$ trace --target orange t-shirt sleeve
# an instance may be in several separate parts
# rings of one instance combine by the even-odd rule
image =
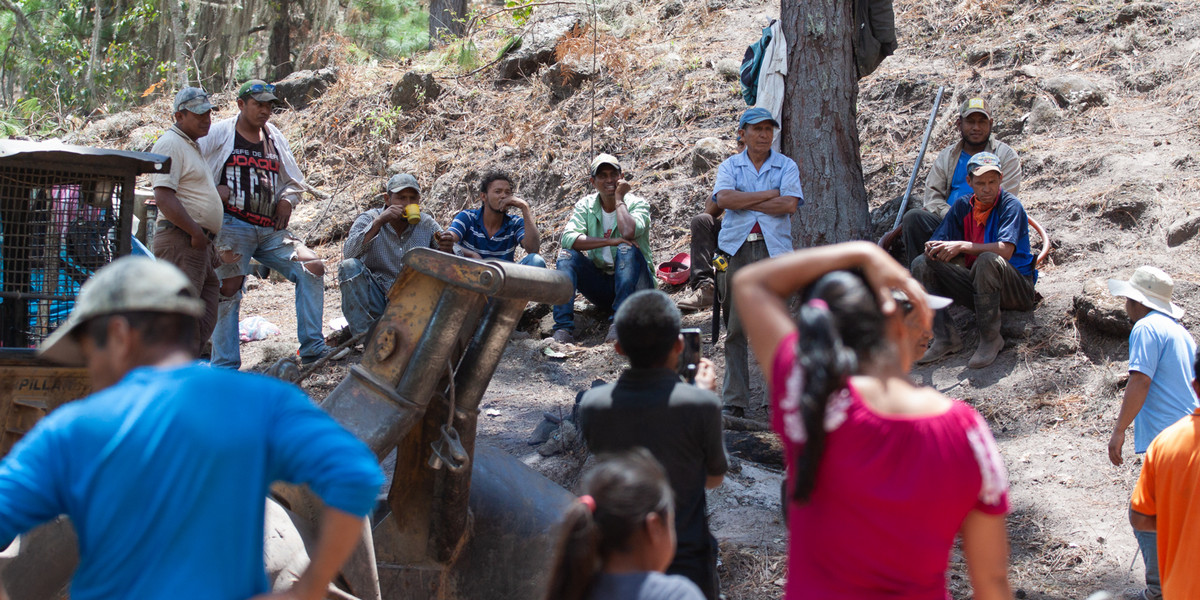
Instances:
[[[1157,446],[1152,444],[1146,454],[1142,469],[1131,499],[1131,509],[1144,515],[1155,516],[1157,512],[1155,497],[1155,470],[1154,465],[1157,452]]]

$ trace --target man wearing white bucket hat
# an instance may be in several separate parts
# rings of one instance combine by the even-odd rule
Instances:
[[[1192,336],[1178,321],[1185,311],[1171,301],[1173,281],[1169,275],[1155,267],[1143,266],[1136,269],[1129,281],[1110,279],[1107,284],[1111,293],[1126,299],[1125,310],[1134,325],[1130,337],[1129,378],[1118,417],[1108,445],[1109,457],[1115,466],[1123,464],[1122,451],[1126,430],[1130,424],[1134,425],[1134,449],[1136,454],[1143,454],[1158,433],[1192,412],[1197,406],[1197,399],[1190,383],[1195,379],[1194,364],[1196,344]],[[1157,561],[1156,535],[1154,531],[1135,531],[1146,564],[1147,598],[1161,598]]]

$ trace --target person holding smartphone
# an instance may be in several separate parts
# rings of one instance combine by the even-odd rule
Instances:
[[[630,367],[614,382],[587,390],[579,406],[578,423],[589,449],[597,453],[619,452],[643,446],[664,466],[676,498],[675,524],[679,548],[665,573],[685,576],[697,584],[708,599],[715,600],[720,592],[716,568],[718,546],[707,525],[705,491],[720,485],[729,466],[723,439],[721,402],[716,393],[716,374],[712,362],[700,357],[696,362],[695,385],[685,382],[679,374],[680,358],[685,349],[680,312],[669,296],[658,290],[644,290],[632,294],[615,313],[616,351],[629,359]]]

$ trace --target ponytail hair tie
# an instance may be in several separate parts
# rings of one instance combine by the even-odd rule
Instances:
[[[805,303],[812,307],[821,309],[829,312],[829,307],[826,301],[820,298],[812,298]]]
[[[594,498],[590,495],[583,495],[577,499],[588,508],[589,512],[594,514],[596,510],[596,503]]]

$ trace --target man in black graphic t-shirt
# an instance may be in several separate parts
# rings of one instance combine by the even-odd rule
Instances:
[[[279,154],[263,142],[268,137],[263,135],[257,143],[250,141],[235,131],[234,148],[227,159],[217,184],[229,189],[223,195],[227,196],[226,212],[242,220],[258,226],[275,227],[275,192],[279,178]]]
[[[212,337],[212,364],[240,369],[238,324],[243,284],[252,258],[279,272],[296,284],[297,331],[300,344],[299,355],[303,364],[314,362],[329,353],[323,335],[323,288],[324,266],[320,258],[287,230],[293,206],[301,197],[303,178],[284,136],[269,120],[275,106],[274,86],[259,80],[251,80],[242,85],[238,93],[239,115],[213,125],[201,148],[224,204],[224,220],[216,245],[223,263],[216,271],[222,282],[217,324]]]

